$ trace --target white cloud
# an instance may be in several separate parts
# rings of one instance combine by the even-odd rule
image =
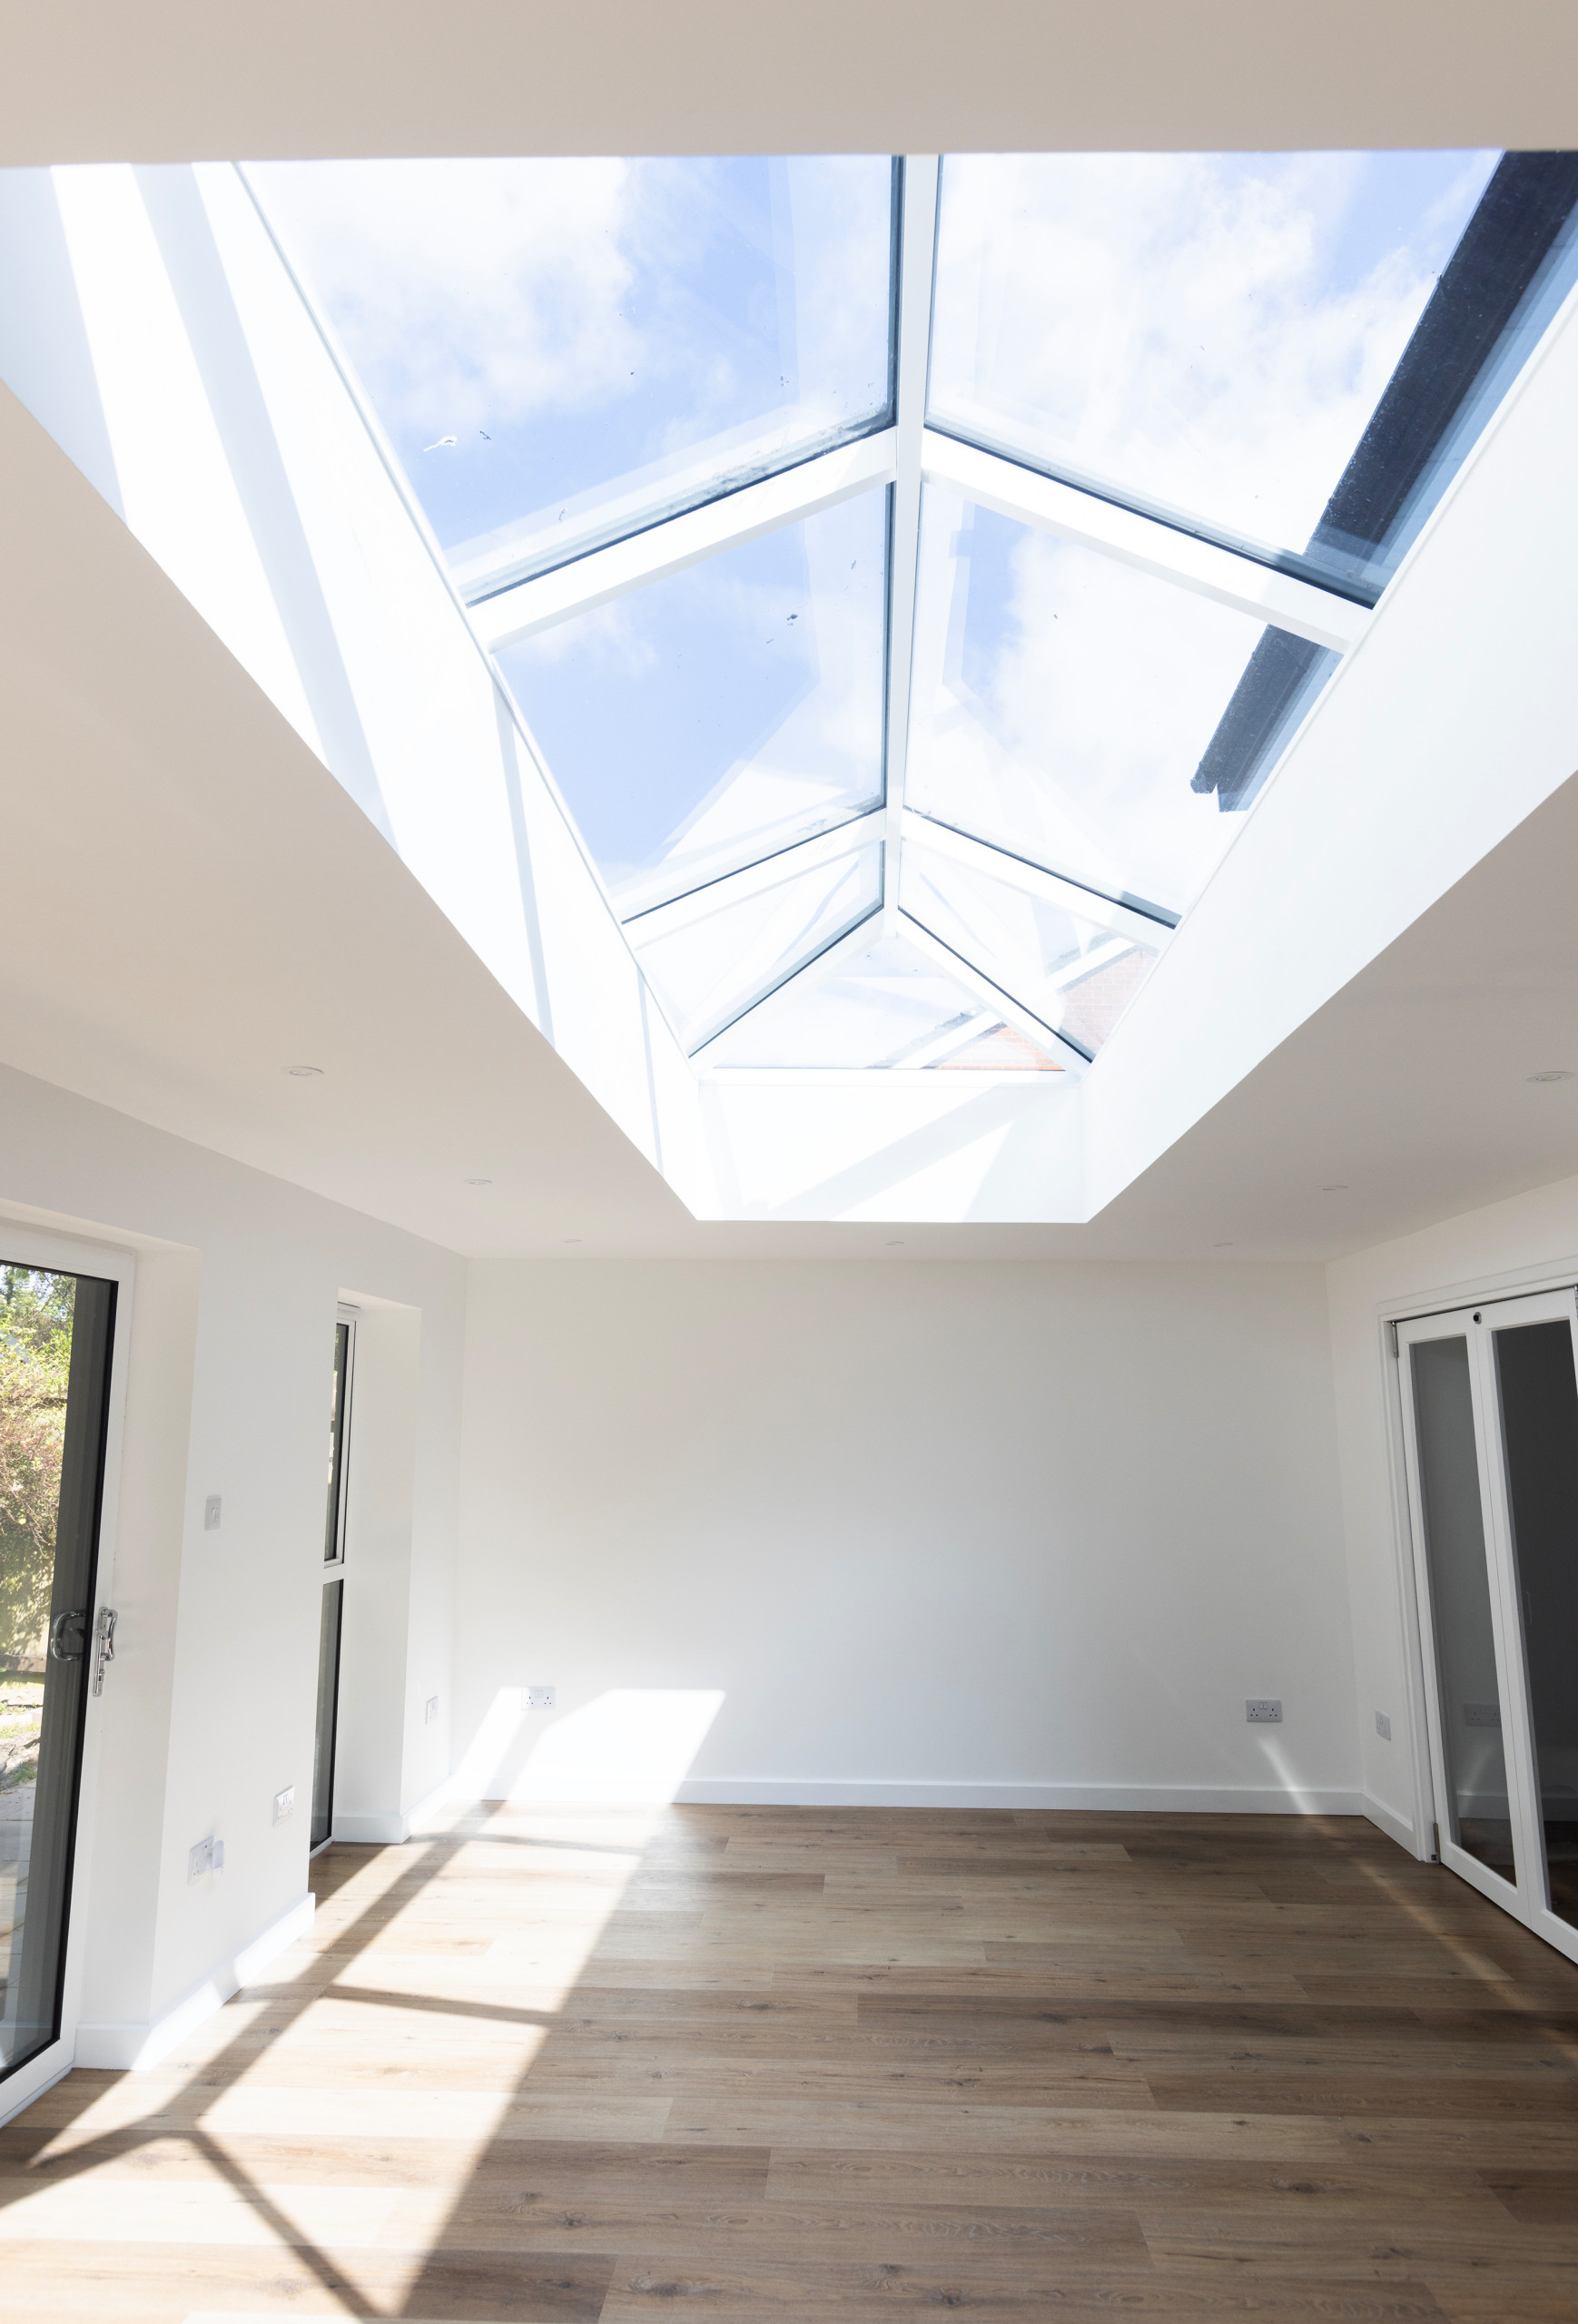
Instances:
[[[1421,217],[1383,157],[1336,153],[1260,157],[1178,155],[973,157],[946,164],[932,394],[943,406],[998,415],[1027,447],[1277,544],[1303,547],[1375,406],[1494,156],[1442,157],[1439,188]]]

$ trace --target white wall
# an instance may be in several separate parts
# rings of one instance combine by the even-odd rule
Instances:
[[[390,1304],[374,1314],[358,1413],[371,1443],[404,1440],[380,1499],[368,1493],[361,1572],[354,1520],[348,1551],[346,1729],[339,1806],[360,1820],[363,1837],[398,1837],[408,1808],[448,1772],[449,1609],[456,1500],[464,1276],[461,1262],[435,1246],[35,1080],[0,1068],[0,1256],[24,1220],[135,1254],[123,1454],[116,1499],[114,1564],[98,1595],[120,1611],[116,1662],[90,1713],[94,1785],[84,1812],[91,1836],[73,1927],[84,1942],[81,2062],[125,2064],[187,1998],[232,1983],[235,1957],[303,1900],[306,1880],[332,1334],[337,1302],[346,1295]],[[188,1886],[187,1849],[211,1834],[227,1846],[222,1876]],[[273,1794],[294,1784],[295,1816],[272,1823]],[[440,1694],[440,1721],[424,1727],[419,1697]],[[203,1503],[222,1497],[222,1529],[203,1530]]]
[[[1365,1787],[1423,1846],[1423,1807],[1415,1787],[1424,1768],[1424,1741],[1399,1577],[1399,1528],[1389,1436],[1395,1393],[1382,1314],[1444,1307],[1496,1290],[1515,1290],[1554,1275],[1578,1277],[1578,1179],[1573,1177],[1474,1211],[1336,1263],[1327,1269],[1346,1536],[1355,1625],[1355,1653]],[[1383,1741],[1375,1729],[1376,1709],[1391,1718],[1392,1740]]]
[[[688,1770],[688,1797],[1355,1808],[1358,1766],[1323,1280],[1313,1266],[475,1261],[470,1269],[457,1659],[459,1739],[477,1742],[468,1766],[483,1790],[574,1783],[577,1754],[608,1760],[608,1735],[705,1718],[709,1690],[724,1698]],[[557,1711],[519,1714],[502,1689],[554,1684]],[[1247,1727],[1246,1697],[1282,1697],[1281,1728]]]

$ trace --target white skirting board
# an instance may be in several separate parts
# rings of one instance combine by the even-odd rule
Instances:
[[[1413,1826],[1405,1817],[1368,1793],[1362,1795],[1360,1811],[1409,1854],[1419,1857],[1422,1854]]]
[[[1294,1789],[1281,1787],[1230,1787],[1090,1786],[1021,1783],[822,1782],[813,1780],[740,1777],[689,1779],[679,1786],[676,1803],[698,1805],[1046,1810],[1050,1809],[1114,1812],[1240,1813],[1277,1815],[1364,1815],[1369,1812],[1365,1794],[1356,1789]]]
[[[267,1964],[311,1927],[315,1908],[315,1898],[309,1893],[244,1946],[215,1966],[207,1979],[153,2023],[78,2023],[74,2048],[74,2064],[84,2068],[136,2070],[153,2066],[192,2030],[244,1986],[257,1980]]]
[[[408,1810],[335,1813],[331,1837],[334,1842],[353,1845],[401,1845],[418,1832],[429,1817],[437,1814],[455,1798],[451,1777]]]

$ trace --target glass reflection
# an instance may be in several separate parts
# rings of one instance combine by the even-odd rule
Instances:
[[[677,928],[644,938],[644,921],[627,923],[641,964],[665,1005],[683,1046],[692,1051],[757,999],[871,915],[882,901],[882,847],[878,844],[812,871],[789,874],[773,887],[713,909]],[[667,914],[654,913],[651,925],[659,930]]]
[[[1155,964],[1156,952],[1119,932],[912,843],[905,849],[902,876],[902,907],[927,930],[1005,987],[1024,1009],[1093,1058]]]
[[[334,325],[462,586],[519,577],[883,421],[888,407],[892,167],[886,157],[419,160],[267,164],[252,172]]]
[[[1567,1923],[1578,1925],[1578,1675],[1573,1668],[1578,1629],[1578,1400],[1571,1329],[1566,1321],[1553,1321],[1495,1331],[1494,1337],[1534,1739],[1550,1907]]]
[[[863,1069],[1060,1071],[1059,1061],[1010,1027],[916,947],[901,937],[876,945],[781,1004],[753,1014],[719,1043],[708,1060],[724,1068]]]
[[[498,659],[588,848],[624,911],[638,911],[845,819],[878,800],[882,787],[885,499],[877,490],[742,545],[504,649]]]
[[[1299,553],[1318,571],[1372,594],[1384,583],[1574,277],[1578,156],[1480,152],[1243,154],[973,156],[946,162],[940,216],[931,404],[935,423],[1264,550]]]
[[[1443,1803],[1449,1836],[1460,1847],[1512,1883],[1518,1877],[1502,1726],[1502,1709],[1477,1459],[1467,1343],[1462,1335],[1416,1343],[1410,1351],[1419,1477],[1441,1720],[1441,1746],[1449,1796]]]
[[[932,487],[923,500],[907,799],[923,813],[986,839],[1104,895],[1176,917],[1192,901],[1238,827],[1221,809],[1247,804],[1254,783],[1215,797],[1203,784],[1205,755],[1264,633],[1255,619]],[[1285,714],[1257,761],[1257,782],[1290,724]]]

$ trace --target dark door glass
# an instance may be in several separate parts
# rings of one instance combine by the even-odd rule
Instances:
[[[1570,1325],[1559,1320],[1500,1330],[1494,1334],[1514,1536],[1514,1569],[1522,1608],[1531,1713],[1551,1907],[1562,1919],[1578,1926],[1578,1392]]]
[[[0,1264],[0,2075],[9,2073],[58,2037],[92,1628],[115,1284],[94,1278]]]
[[[310,1846],[315,1848],[328,1840],[331,1828],[343,1581],[337,1579],[322,1586],[311,1837]]]
[[[1450,1837],[1457,1846],[1513,1883],[1516,1873],[1466,1338],[1452,1337],[1415,1343],[1411,1351],[1419,1477],[1436,1661],[1442,1748],[1448,1793],[1445,1805]]]

